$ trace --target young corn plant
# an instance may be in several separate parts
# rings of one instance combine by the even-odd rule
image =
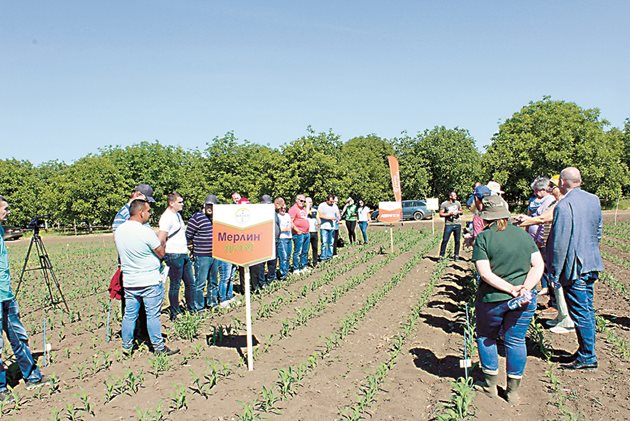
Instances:
[[[173,327],[176,336],[184,340],[192,341],[199,336],[199,330],[200,326],[203,321],[203,316],[199,315],[199,314],[187,312],[182,314],[176,320]]]
[[[149,361],[152,368],[152,373],[157,377],[171,368],[171,361],[169,357],[164,353],[159,353],[150,358]]]
[[[188,404],[187,400],[186,389],[182,386],[178,386],[175,392],[172,396],[170,400],[169,413],[186,409],[188,408]]]

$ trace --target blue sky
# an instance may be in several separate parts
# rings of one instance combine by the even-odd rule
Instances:
[[[36,164],[53,159],[70,162],[107,145],[127,145],[146,140],[199,149],[214,137],[233,129],[239,138],[276,147],[304,135],[309,124],[317,131],[331,128],[345,139],[370,133],[390,138],[405,130],[412,134],[437,125],[467,128],[482,150],[500,123],[529,102],[545,96],[575,102],[584,108],[598,107],[613,126],[621,126],[630,115],[630,1],[531,1],[527,2],[469,1],[350,2],[242,1],[47,1],[20,0],[0,3],[0,158],[29,159]]]

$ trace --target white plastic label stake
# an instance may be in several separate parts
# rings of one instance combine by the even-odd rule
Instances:
[[[459,367],[462,368],[468,368],[472,367],[472,360],[470,359],[463,359],[459,361]]]
[[[49,343],[47,343],[45,348],[47,352],[50,352],[52,349],[52,345]]]

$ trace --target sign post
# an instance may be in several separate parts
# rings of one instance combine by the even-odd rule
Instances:
[[[392,254],[394,250],[393,243],[393,223],[400,221],[402,218],[402,202],[379,202],[379,212],[378,219],[380,222],[389,223],[390,231],[390,245]]]
[[[255,264],[267,261],[275,258],[275,210],[272,204],[237,204],[235,205],[214,205],[213,212],[213,257],[244,267],[244,274],[246,310],[247,342],[247,356],[248,370],[253,371],[253,347],[251,314],[250,279],[249,266]]]
[[[435,212],[439,210],[439,203],[438,198],[426,198],[426,202],[427,208],[428,209]],[[435,234],[435,215],[433,215],[432,220],[432,233]]]

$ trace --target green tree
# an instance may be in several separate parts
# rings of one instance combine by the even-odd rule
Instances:
[[[315,203],[325,200],[326,193],[333,193],[342,197],[347,192],[343,189],[344,169],[340,165],[342,144],[339,136],[331,131],[317,133],[309,126],[306,135],[280,147],[283,160],[276,182],[277,193],[282,196],[292,204],[294,194],[301,192],[312,196]]]
[[[392,140],[396,155],[399,160],[401,184],[403,199],[414,199],[430,197],[429,183],[431,178],[428,168],[429,168],[428,162],[420,151],[419,142],[419,138],[410,136],[404,131],[401,136]]]
[[[512,199],[524,199],[530,195],[531,191],[530,185],[535,177],[540,175],[551,176],[567,166],[575,166],[581,170],[585,189],[596,194],[604,201],[609,201],[618,197],[621,193],[622,187],[628,183],[628,168],[623,162],[623,140],[620,130],[604,131],[610,123],[600,118],[599,109],[584,109],[571,102],[557,101],[545,96],[542,100],[530,103],[501,124],[484,156],[484,164],[488,178],[493,178],[504,186],[507,196]]]
[[[9,223],[13,225],[23,226],[27,224],[31,218],[40,212],[41,203],[38,196],[42,188],[42,184],[38,181],[36,168],[28,161],[21,161],[13,159],[0,160],[0,195],[4,196],[10,205],[11,213]]]
[[[356,200],[362,199],[367,203],[375,206],[380,201],[393,200],[393,193],[387,157],[394,154],[394,149],[390,142],[373,134],[350,139],[341,146],[341,171],[344,176],[339,194],[343,194],[343,198],[350,196]]]
[[[456,191],[461,197],[470,192],[473,184],[480,177],[481,157],[480,152],[476,149],[475,142],[467,130],[460,128],[449,129],[443,126],[437,126],[432,129],[428,129],[413,139],[403,138],[404,142],[405,157],[411,157],[416,168],[425,164],[425,171],[419,172],[419,178],[428,173],[426,192],[427,196],[446,198],[450,191]],[[418,155],[414,159],[413,155]]]

